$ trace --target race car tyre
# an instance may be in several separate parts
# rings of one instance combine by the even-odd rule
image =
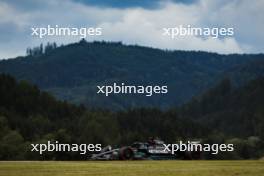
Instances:
[[[120,149],[119,152],[119,156],[120,160],[132,160],[134,158],[134,154],[133,150],[129,147],[124,147]]]

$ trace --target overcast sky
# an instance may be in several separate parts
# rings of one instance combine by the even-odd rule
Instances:
[[[26,48],[36,46],[41,43],[52,42],[63,43],[65,44],[79,41],[79,37],[52,37],[40,39],[31,36],[31,27],[38,27],[50,25],[59,25],[63,27],[99,27],[103,28],[103,35],[95,37],[87,37],[88,41],[96,40],[119,41],[128,44],[135,44],[166,49],[195,50],[201,50],[222,53],[257,53],[264,52],[264,9],[264,0],[161,0],[92,0],[0,0],[0,59],[5,58],[9,58],[21,55],[25,55]],[[191,36],[172,40],[162,35],[162,27],[174,27],[180,25],[191,25],[197,27],[233,27],[235,31],[234,37],[213,39],[214,38],[202,38],[195,36]]]

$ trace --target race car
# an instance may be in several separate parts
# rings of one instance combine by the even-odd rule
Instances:
[[[173,154],[169,151],[165,150],[164,142],[162,140],[156,139],[152,139],[152,138],[146,142],[136,142],[129,146],[125,146],[118,148],[114,149],[113,150],[111,146],[106,146],[106,147],[102,149],[100,153],[94,154],[89,158],[92,160],[166,160],[187,159],[201,159],[200,152],[177,152]]]

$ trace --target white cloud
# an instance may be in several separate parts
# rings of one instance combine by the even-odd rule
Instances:
[[[161,4],[160,8],[151,9],[135,8],[118,9],[112,8],[103,8],[86,5],[68,0],[59,0],[35,1],[39,5],[33,4],[32,0],[25,0],[33,6],[25,10],[26,6],[22,8],[14,3],[8,3],[8,1],[0,2],[0,39],[4,36],[10,36],[0,43],[0,58],[12,57],[23,54],[25,50],[28,46],[35,46],[42,42],[53,41],[60,43],[68,43],[78,41],[79,38],[68,37],[64,38],[59,37],[49,38],[42,40],[31,37],[30,32],[30,27],[34,26],[53,25],[57,24],[63,26],[94,26],[103,28],[103,36],[90,38],[90,40],[105,40],[122,41],[128,44],[136,44],[161,48],[191,50],[202,50],[223,53],[264,52],[264,46],[262,42],[264,39],[263,29],[264,25],[263,21],[264,17],[263,6],[264,8],[264,1],[252,0],[253,1],[241,0],[217,0],[213,1],[209,0],[201,0],[195,3],[188,4],[174,3],[166,1]],[[193,36],[178,38],[173,40],[162,36],[162,28],[188,24],[198,27],[235,27],[235,38],[215,39],[211,38],[205,39]],[[16,29],[8,30],[6,26],[12,26]]]

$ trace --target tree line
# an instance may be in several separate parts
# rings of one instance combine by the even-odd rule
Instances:
[[[63,143],[100,143],[104,146],[109,144],[115,147],[123,145],[128,145],[136,141],[145,141],[150,137],[158,137],[169,143],[174,143],[179,140],[190,140],[197,139],[207,143],[235,143],[235,152],[229,153],[221,153],[217,155],[204,154],[204,159],[247,159],[258,158],[264,155],[263,146],[263,114],[263,93],[264,79],[256,80],[243,89],[235,90],[231,87],[230,82],[224,81],[214,88],[210,90],[202,96],[194,99],[189,103],[181,107],[176,107],[165,111],[157,108],[144,108],[130,109],[123,111],[112,111],[100,109],[94,109],[80,105],[74,105],[67,102],[57,100],[47,92],[41,91],[37,87],[25,81],[17,81],[12,77],[5,74],[0,74],[0,160],[80,160],[87,159],[88,155],[81,155],[78,153],[61,153],[51,152],[41,155],[30,151],[30,143],[46,143],[48,140]],[[223,106],[227,97],[229,104]],[[238,108],[242,109],[236,114],[234,111]],[[260,97],[252,100],[251,95]],[[225,112],[226,106],[230,107]],[[241,101],[240,105],[235,101]],[[246,101],[251,102],[245,105]],[[230,121],[236,121],[231,124]],[[253,92],[256,94],[249,94]]]
[[[51,43],[48,42],[45,46],[41,43],[40,46],[37,46],[32,48],[28,47],[30,48],[27,48],[26,53],[27,56],[41,56],[41,55],[49,53],[54,50],[58,47],[56,43],[55,42]]]

